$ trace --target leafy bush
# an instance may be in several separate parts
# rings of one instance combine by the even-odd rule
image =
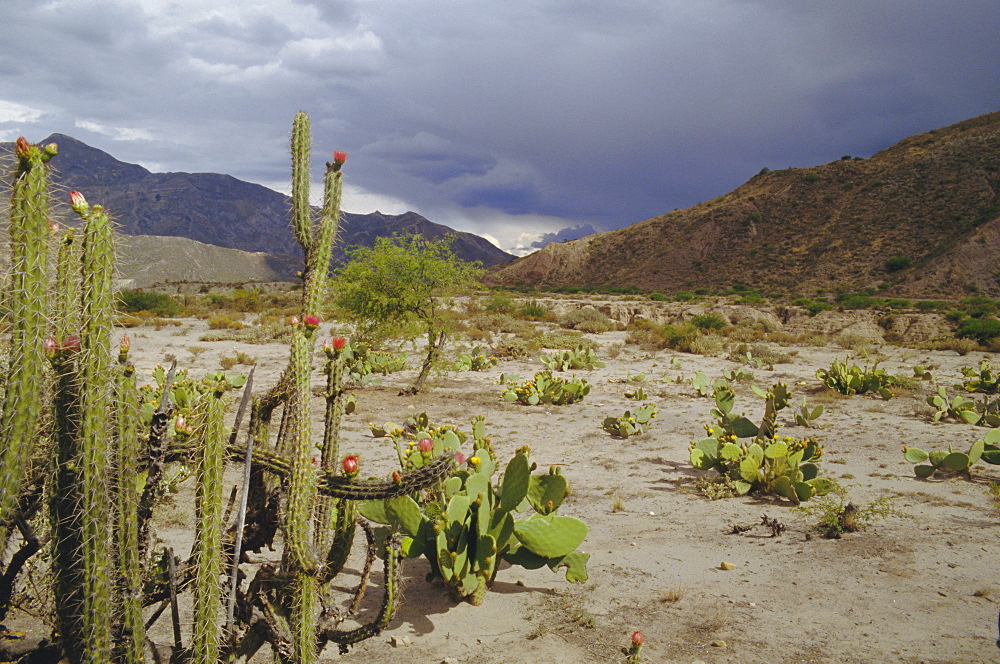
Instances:
[[[886,305],[894,309],[906,309],[911,307],[911,303],[910,300],[901,298],[891,298],[886,300]]]
[[[662,293],[658,292],[654,292],[648,296],[651,301],[668,301],[669,297]]]
[[[948,303],[943,301],[937,301],[923,300],[915,303],[915,308],[923,312],[927,312],[945,309],[948,305]]]
[[[164,294],[139,290],[121,290],[118,295],[119,310],[126,313],[134,313],[144,311],[148,311],[158,316],[171,317],[179,315],[182,311],[182,306],[169,296]]]
[[[491,293],[485,300],[482,306],[484,310],[491,313],[504,314],[512,314],[517,308],[517,304],[515,300],[509,296],[498,293]]]
[[[863,293],[841,293],[837,298],[838,303],[846,309],[852,310],[870,308],[880,305],[882,301],[869,294]]]
[[[891,273],[909,268],[912,262],[911,258],[908,256],[896,256],[886,260],[885,267],[886,271]]]
[[[808,298],[798,298],[791,301],[791,305],[804,307],[808,310],[810,315],[813,316],[817,315],[821,311],[830,310],[834,308],[832,304],[824,300],[815,301]]]
[[[962,339],[973,339],[982,344],[986,344],[991,340],[1000,336],[1000,319],[989,318],[991,319],[969,318],[961,322],[956,332],[956,336]]]

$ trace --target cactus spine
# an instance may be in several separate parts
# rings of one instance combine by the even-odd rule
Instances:
[[[0,424],[0,552],[7,542],[7,524],[16,506],[21,486],[31,460],[37,426],[41,412],[41,395],[38,388],[43,379],[46,302],[46,230],[48,221],[48,189],[46,164],[58,151],[54,144],[42,148],[28,144],[21,136],[16,142],[15,151],[18,163],[12,186],[10,219],[12,278],[10,297],[11,326],[10,365]]]
[[[111,456],[108,443],[111,432],[108,414],[111,406],[112,370],[110,343],[111,313],[113,309],[111,278],[113,267],[112,225],[101,205],[88,210],[85,202],[73,206],[86,222],[82,254],[82,323],[80,351],[80,417],[79,446],[81,542],[83,599],[81,621],[82,635],[85,645],[84,663],[110,661],[112,638],[111,570],[112,566],[111,529],[111,508],[108,491]]]
[[[197,477],[196,510],[198,515],[195,554],[194,631],[192,648],[194,661],[198,664],[214,664],[219,661],[220,603],[220,576],[222,572],[222,528],[224,432],[225,403],[222,398],[225,388],[212,389],[208,406],[203,412],[196,429],[202,434],[198,460]]]
[[[143,664],[145,633],[142,611],[142,573],[140,555],[138,512],[141,493],[137,481],[141,471],[139,462],[142,452],[139,435],[140,415],[140,397],[136,384],[134,368],[127,362],[130,340],[126,334],[121,343],[119,357],[119,377],[116,398],[118,404],[117,421],[117,507],[116,535],[119,566],[119,587],[122,605],[121,632],[119,639],[119,660],[125,664]]]

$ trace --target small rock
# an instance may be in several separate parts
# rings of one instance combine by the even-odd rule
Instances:
[[[719,564],[720,569],[728,571],[731,570],[735,569],[735,565],[733,563],[726,561],[724,561]]]
[[[722,640],[715,640],[717,641],[712,641],[710,645],[713,647],[723,648],[727,647],[727,645],[726,641]]]
[[[410,646],[410,641],[408,637],[393,636],[388,640],[392,646],[397,648],[401,647]]]

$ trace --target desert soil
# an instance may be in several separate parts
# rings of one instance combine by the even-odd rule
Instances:
[[[592,336],[607,367],[575,374],[591,383],[593,392],[577,405],[528,407],[503,402],[497,380],[501,372],[527,378],[545,367],[535,358],[503,361],[490,371],[434,374],[424,392],[412,398],[396,395],[416,375],[413,369],[388,376],[381,386],[355,389],[359,409],[345,420],[341,451],[361,453],[364,475],[386,475],[394,469],[395,455],[387,439],[373,439],[367,422],[401,422],[414,413],[426,412],[433,424],[453,424],[468,432],[470,418],[482,413],[503,466],[517,448],[527,444],[540,468],[559,464],[573,491],[559,512],[584,519],[591,530],[581,549],[591,553],[588,582],[574,585],[549,570],[502,569],[483,606],[453,602],[443,587],[424,581],[428,568],[423,560],[407,561],[405,601],[387,631],[340,656],[332,645],[322,654],[325,660],[364,663],[618,663],[633,631],[644,632],[646,662],[710,663],[831,662],[996,662],[1000,579],[994,566],[1000,558],[1000,514],[987,493],[987,482],[1000,480],[1000,468],[979,463],[971,478],[918,480],[900,452],[903,445],[964,450],[987,431],[967,424],[931,423],[925,397],[935,388],[929,383],[906,389],[887,402],[872,396],[843,397],[820,386],[814,371],[848,355],[841,346],[781,346],[792,361],[752,370],[757,386],[783,381],[793,390],[792,407],[804,397],[827,408],[816,429],[795,428],[790,408],[779,416],[783,434],[818,437],[826,449],[820,473],[837,479],[854,505],[865,506],[882,497],[910,518],[888,518],[840,539],[824,539],[816,529],[817,519],[780,499],[747,497],[711,501],[697,490],[698,480],[715,475],[694,470],[689,463],[689,441],[703,437],[713,400],[698,396],[689,383],[697,370],[714,378],[739,365],[724,358],[645,350],[625,344],[622,331]],[[205,323],[188,319],[181,328],[133,329],[133,358],[142,377],[171,353],[195,375],[219,367],[219,358],[240,350],[258,358],[257,390],[272,385],[287,361],[287,347],[198,341]],[[975,365],[981,357],[879,346],[887,371],[909,376],[911,365],[924,364],[953,394],[960,367]],[[613,438],[599,427],[602,420],[638,404],[623,393],[641,386],[660,411],[650,432],[624,440]],[[182,492],[173,522],[159,533],[180,552],[190,543],[190,505]],[[746,383],[738,385],[736,409],[759,420],[763,404]],[[735,535],[732,527],[757,524],[764,513],[787,527],[777,538],[761,527]],[[345,589],[358,578],[355,564],[340,579]],[[372,604],[381,592],[381,580],[376,573]],[[157,626],[169,641],[166,615]],[[623,382],[644,373],[644,383]]]

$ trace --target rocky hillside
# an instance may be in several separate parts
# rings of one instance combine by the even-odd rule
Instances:
[[[628,287],[668,292],[699,288],[724,289],[740,283],[776,293],[811,295],[818,290],[861,290],[880,286],[898,295],[937,297],[976,292],[1000,296],[1000,113],[992,113],[906,139],[864,160],[850,157],[812,168],[762,172],[729,194],[614,231],[549,246],[496,270],[491,276],[498,284],[513,285]]]
[[[242,181],[230,176],[211,173],[153,173],[139,165],[124,163],[104,152],[66,135],[54,134],[39,142],[59,144],[59,155],[52,161],[54,186],[64,190],[80,190],[92,203],[101,203],[112,212],[121,232],[131,236],[144,235],[181,237],[216,246],[279,255],[300,254],[289,227],[287,197],[263,186]],[[397,215],[386,215],[376,212],[368,215],[344,213],[339,248],[355,245],[372,246],[376,237],[405,233],[417,233],[433,239],[455,234],[454,250],[459,257],[492,266],[514,258],[481,237],[436,224],[413,212]],[[12,144],[0,144],[0,157],[4,172],[9,171]],[[334,260],[343,258],[342,250]]]

